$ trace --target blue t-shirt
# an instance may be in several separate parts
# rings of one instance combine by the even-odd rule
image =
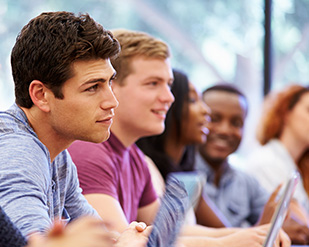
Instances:
[[[214,184],[215,174],[211,167],[206,162],[199,153],[197,153],[195,166],[198,171],[206,175],[207,179],[207,182],[204,188],[204,193],[207,193],[208,197],[212,200],[234,228],[235,227],[248,226],[256,224],[270,195],[262,187],[255,178],[239,170],[234,169],[228,164],[222,174],[218,187]]]
[[[8,111],[0,112],[0,205],[13,222],[20,230],[25,235],[38,231],[44,231],[49,227],[53,220],[61,218],[64,213],[67,213],[72,220],[82,215],[97,215],[96,211],[91,207],[81,193],[77,176],[76,168],[72,161],[70,156],[66,150],[60,153],[51,164],[49,152],[45,145],[39,140],[36,134],[29,124],[26,115],[15,103]]]

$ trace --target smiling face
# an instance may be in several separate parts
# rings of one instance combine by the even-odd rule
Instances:
[[[133,57],[130,64],[131,72],[124,80],[122,85],[116,81],[113,84],[113,89],[116,97],[119,101],[119,106],[115,112],[115,119],[112,130],[121,141],[126,145],[130,145],[141,137],[159,134],[163,132],[165,126],[164,122],[166,114],[172,103],[175,99],[170,90],[173,80],[173,75],[169,59],[159,59],[139,57]]]
[[[207,127],[209,120],[210,109],[203,101],[200,94],[197,91],[193,84],[189,83],[188,108],[188,112],[184,113],[183,120],[183,124],[181,134],[182,132],[182,136],[181,140],[185,145],[198,144],[205,142],[208,131]]]
[[[112,91],[110,82],[113,77],[115,72],[109,60],[101,60],[77,61],[73,65],[74,76],[65,82],[62,88],[63,99],[55,98],[53,94],[49,95],[50,107],[49,120],[54,134],[68,141],[81,140],[99,143],[106,140],[110,134],[109,130],[112,123],[113,109],[117,107],[118,103]]]
[[[246,113],[246,103],[243,97],[237,94],[223,91],[217,91],[213,90],[204,94],[204,100],[211,110],[211,121],[209,125],[209,134],[206,142],[200,147],[200,151],[209,163],[218,163],[222,162],[232,153],[236,151],[241,141]]]

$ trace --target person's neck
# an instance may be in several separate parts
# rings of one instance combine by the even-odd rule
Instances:
[[[212,160],[208,157],[202,152],[200,152],[200,153],[202,157],[205,161],[212,169],[214,173],[214,184],[218,187],[220,183],[222,176],[224,173],[224,172],[229,165],[227,161],[227,159],[223,160]]]
[[[115,116],[114,119],[113,123],[111,127],[111,131],[124,146],[128,148],[130,146],[134,144],[138,139],[142,137],[141,135],[137,135],[139,134],[128,126],[122,126],[116,118]]]
[[[307,144],[295,137],[292,132],[286,129],[283,129],[282,133],[279,138],[279,139],[281,142],[285,147],[286,148],[293,159],[296,164],[301,157],[301,156],[305,151],[307,148]]]
[[[50,154],[51,163],[52,162],[53,162],[57,155],[64,150],[69,147],[73,140],[71,141],[66,140],[59,135],[55,131],[50,125],[47,120],[47,117],[44,112],[43,112],[35,106],[32,106],[30,109],[26,108],[20,107],[26,115],[27,118],[30,125],[34,131],[37,135],[39,140],[45,145],[48,150]]]

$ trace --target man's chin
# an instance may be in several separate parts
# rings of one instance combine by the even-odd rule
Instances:
[[[227,156],[220,156],[216,155],[212,156],[211,155],[207,155],[207,161],[211,163],[214,163],[219,164],[224,162],[227,158]]]
[[[85,141],[96,143],[100,143],[104,142],[108,140],[110,136],[110,132],[105,133],[107,134],[101,136],[97,136],[93,138],[89,138],[88,140]]]
[[[144,137],[149,136],[153,136],[162,134],[164,131],[164,126],[162,127],[154,128],[147,131],[147,133],[145,133]]]

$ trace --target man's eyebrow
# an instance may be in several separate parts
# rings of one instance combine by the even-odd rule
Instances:
[[[104,83],[108,81],[114,80],[116,76],[116,72],[114,72],[114,73],[108,80],[104,78],[94,78],[84,82],[82,85],[92,84],[97,83],[99,82]]]
[[[150,76],[145,78],[145,80],[154,80],[161,81],[165,81],[166,79],[160,76],[159,76],[153,75],[155,76]],[[174,81],[174,78],[170,78],[169,80],[168,78],[168,83],[170,83]]]
[[[164,79],[162,77],[158,76],[150,76],[145,79],[152,80],[156,80],[163,81]]]
[[[89,80],[83,83],[83,85],[91,84],[99,82],[105,83],[107,80],[103,78],[95,78],[90,80]]]

